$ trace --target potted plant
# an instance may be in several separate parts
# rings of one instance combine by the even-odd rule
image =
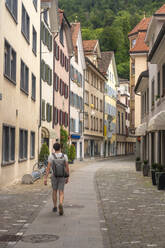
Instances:
[[[68,148],[68,162],[71,164],[75,163],[74,162],[74,160],[76,156],[76,150],[74,145],[72,144],[73,145],[69,145]]]
[[[148,160],[144,160],[142,168],[143,168],[143,176],[148,176],[149,175],[150,167],[148,164]]]
[[[156,185],[156,172],[158,167],[158,163],[153,163],[155,164],[152,164],[151,168],[151,172],[152,184],[155,185]]]
[[[156,181],[158,190],[165,189],[165,166],[164,166],[160,164],[158,164],[156,174]]]
[[[141,171],[141,164],[140,157],[137,157],[136,160],[136,164],[135,162],[136,167],[136,171]]]
[[[39,162],[42,162],[46,160],[44,159],[47,159],[49,155],[49,149],[46,143],[42,144],[42,145],[39,156]]]

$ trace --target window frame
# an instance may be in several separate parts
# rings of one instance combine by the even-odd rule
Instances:
[[[36,78],[35,75],[32,73],[32,78],[31,79],[32,81],[31,82],[32,82],[32,87],[31,87],[31,98],[32,100],[36,101]],[[34,92],[33,92],[33,82],[35,82]],[[35,79],[33,80],[33,79]],[[35,80],[35,81],[34,81]]]
[[[28,43],[29,45],[30,43],[30,17],[24,6],[23,2],[22,5],[22,10],[21,25],[21,31],[25,39]],[[24,20],[23,19],[23,10],[25,11],[25,15]],[[25,22],[23,27],[23,20]],[[27,22],[28,19],[28,24]]]
[[[36,132],[32,131],[30,133],[30,159],[34,159],[35,158],[35,133]],[[31,139],[33,139],[34,137],[34,140]],[[34,142],[33,144],[31,143]]]
[[[32,28],[32,50],[35,55],[36,57],[37,55],[37,32],[35,28],[34,27],[33,25]],[[35,40],[34,42],[34,37],[36,37]],[[34,36],[35,33],[36,36]]]
[[[19,131],[19,160],[17,161],[22,162],[28,160],[28,130],[20,128]],[[23,134],[23,139],[21,143],[21,140],[21,131]],[[22,151],[22,155],[21,152],[21,148],[23,149]],[[20,156],[23,155],[23,157]]]
[[[18,0],[12,0],[6,0],[5,3],[6,7],[11,15],[13,19],[16,23],[17,25],[18,21],[17,23],[18,13]],[[13,8],[14,4],[13,5],[12,3],[14,3],[14,1],[16,2],[16,14],[14,14],[14,12]],[[10,7],[7,2],[7,1],[11,1],[11,3],[12,6],[10,9]]]
[[[15,141],[16,133],[15,126],[7,125],[8,124],[3,124],[2,127],[2,166],[6,166],[12,164],[16,163],[15,162],[15,146],[16,148]],[[7,144],[8,144],[7,148],[9,148],[8,153],[8,155],[9,159],[7,160],[4,159],[5,154],[3,154],[7,151],[5,150],[4,152],[5,146],[4,142],[6,141],[4,136],[4,128],[8,128],[9,129],[8,133],[8,137],[7,137],[8,139]],[[12,140],[14,143],[14,147],[12,150]],[[13,135],[11,131],[13,130],[14,131],[14,135],[12,138],[12,134]],[[12,155],[13,156],[13,160],[12,157]],[[13,155],[12,154],[13,151]]]
[[[27,96],[29,93],[29,69],[22,59],[21,60],[21,65],[20,69],[21,67],[20,74],[21,74],[20,77],[20,87],[21,91],[23,91]],[[22,80],[22,64],[24,67],[24,76],[23,74],[24,78],[23,83]],[[27,74],[27,80],[26,77],[26,72]],[[25,85],[28,84],[27,85],[27,90],[26,87]],[[23,87],[22,86],[22,85],[25,86],[25,87],[25,88]],[[25,82],[26,81],[28,82]]]

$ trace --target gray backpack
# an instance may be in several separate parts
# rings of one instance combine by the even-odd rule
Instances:
[[[52,153],[53,157],[54,157],[53,161],[52,166],[53,173],[55,177],[67,177],[66,168],[66,162],[64,156],[64,154],[61,155],[61,157],[57,157],[56,154]]]

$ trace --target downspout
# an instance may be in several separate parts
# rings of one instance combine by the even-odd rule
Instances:
[[[105,144],[105,138],[104,133],[105,119],[105,83],[104,81],[104,85],[103,100],[103,155],[105,159],[106,155],[106,148],[104,152]]]

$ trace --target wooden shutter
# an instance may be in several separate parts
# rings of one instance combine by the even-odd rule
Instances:
[[[54,53],[55,59],[57,56],[57,44],[55,40],[54,42]]]
[[[45,120],[45,100],[42,100],[42,120]]]

